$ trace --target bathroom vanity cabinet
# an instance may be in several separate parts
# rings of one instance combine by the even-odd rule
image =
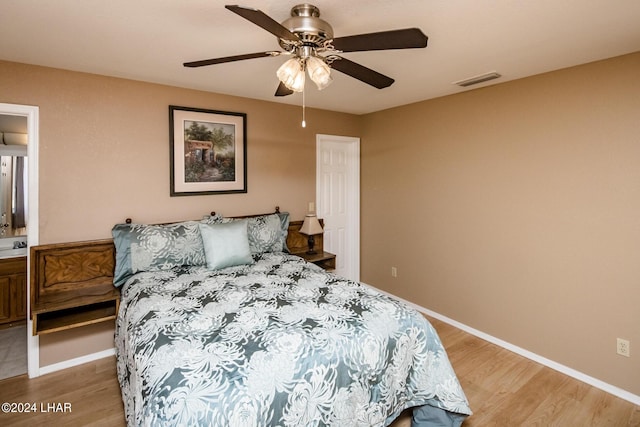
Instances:
[[[0,327],[9,325],[26,320],[26,257],[16,257],[10,258],[0,259]]]

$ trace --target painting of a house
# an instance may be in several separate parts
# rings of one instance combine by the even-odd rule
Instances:
[[[184,137],[185,167],[185,182],[210,182],[235,181],[235,126],[228,124],[193,121],[185,121]]]

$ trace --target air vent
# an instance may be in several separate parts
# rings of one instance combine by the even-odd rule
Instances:
[[[480,75],[476,76],[466,79],[458,81],[451,83],[462,87],[466,87],[484,82],[502,77],[499,73],[495,72],[490,72]]]

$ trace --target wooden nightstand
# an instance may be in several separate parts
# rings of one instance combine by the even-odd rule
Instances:
[[[49,333],[115,319],[119,308],[120,296],[119,290],[113,286],[114,254],[114,247],[111,239],[91,242],[44,245],[31,247],[31,314],[33,321],[33,335]]]
[[[294,254],[301,257],[307,261],[315,264],[321,267],[326,270],[334,270],[336,267],[336,255],[331,253],[322,251],[321,253],[320,251],[316,254],[299,253]]]

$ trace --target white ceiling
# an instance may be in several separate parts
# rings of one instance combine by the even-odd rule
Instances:
[[[468,90],[455,86],[452,82],[491,71],[498,71],[504,77],[474,87],[481,87],[640,50],[640,0],[313,0],[312,4],[320,7],[321,17],[333,25],[335,37],[418,26],[429,38],[428,48],[420,49],[347,53],[345,57],[394,78],[397,82],[381,91],[334,70],[334,83],[321,92],[308,83],[306,93],[307,106],[337,111],[361,114]],[[0,59],[152,82],[271,101],[301,105],[301,93],[279,98],[273,96],[278,83],[275,73],[285,57],[263,58],[196,68],[183,68],[182,62],[279,49],[275,36],[223,7],[234,2],[218,0],[3,0],[0,4]],[[279,23],[285,20],[298,0],[237,0],[240,5],[260,9]]]

